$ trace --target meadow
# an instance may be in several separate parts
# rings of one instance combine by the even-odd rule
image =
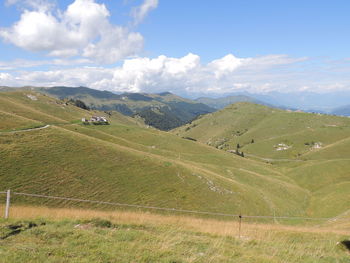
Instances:
[[[1,240],[0,253],[5,262],[19,262],[30,258],[31,262],[111,262],[349,262],[349,253],[337,243],[348,239],[350,214],[348,198],[350,194],[349,159],[349,140],[350,118],[285,111],[247,103],[234,104],[221,111],[199,117],[191,123],[170,132],[159,131],[144,124],[142,119],[127,117],[115,112],[87,111],[68,103],[33,91],[0,92],[0,161],[0,190],[76,198],[118,203],[250,216],[272,216],[267,219],[243,219],[241,235],[238,235],[238,219],[205,215],[194,217],[184,213],[156,212],[152,213],[148,210],[119,208],[104,205],[12,195],[10,220],[0,221],[2,237],[12,231],[10,225],[20,225],[20,233]],[[111,125],[83,125],[79,119],[94,116],[107,116]],[[328,220],[283,220],[282,216],[293,217],[330,218]],[[246,154],[244,158],[228,151],[235,149],[237,143]],[[282,143],[293,147],[278,152],[275,146]],[[29,227],[31,222],[38,226]]]
[[[83,209],[76,209],[20,206],[16,206],[11,210],[12,219],[8,221],[0,220],[0,233],[3,238],[13,231],[8,226],[17,226],[20,232],[0,240],[0,249],[3,262],[70,262],[277,262],[349,262],[349,251],[340,243],[348,238],[348,232],[328,225],[315,227],[287,226],[277,223],[266,223],[242,222],[240,236],[238,230],[238,221],[215,219],[207,219],[177,215],[161,215],[152,213],[123,211],[122,210],[106,211]]]

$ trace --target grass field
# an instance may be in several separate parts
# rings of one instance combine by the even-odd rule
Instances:
[[[349,188],[350,180],[350,119],[345,117],[286,111],[248,103],[238,103],[229,106],[223,110],[210,114],[201,117],[191,123],[172,131],[182,137],[191,137],[201,142],[225,151],[230,150],[236,150],[239,143],[239,151],[244,153],[247,158],[271,164],[276,170],[292,179],[298,186],[309,192],[307,214],[317,216],[335,215],[349,209],[348,197],[350,196]]]
[[[287,158],[292,159],[312,159],[313,154],[325,151],[327,149],[343,147],[344,144],[349,143],[350,135],[350,118],[326,115],[313,114],[309,113],[285,111],[264,106],[248,103],[237,103],[227,107],[220,111],[206,115],[182,127],[175,129],[173,132],[181,136],[187,136],[198,140],[209,145],[226,150],[236,150],[237,144],[241,145],[239,150],[249,154],[253,154],[261,157],[279,159]],[[349,158],[349,151],[344,150],[337,153],[344,157]],[[278,150],[278,144],[285,144],[288,148]],[[326,159],[333,158],[332,154],[327,154]]]
[[[38,99],[34,101],[27,96],[27,91],[26,92],[2,93],[0,99],[8,103],[2,110],[28,118],[32,116],[37,121],[41,121],[43,125],[50,124],[50,128],[24,132],[0,133],[2,164],[0,168],[1,186],[4,190],[10,188],[14,191],[110,201],[188,209],[196,209],[220,212],[271,215],[304,215],[310,197],[308,191],[295,184],[293,180],[267,164],[242,158],[193,141],[186,140],[172,134],[145,127],[138,121],[118,114],[111,117],[111,125],[105,126],[84,125],[76,123],[79,118],[102,113],[86,111],[39,94],[33,93]],[[57,205],[65,205],[55,200],[44,204]],[[34,200],[39,205],[42,201]],[[27,202],[25,199],[17,202]],[[16,129],[24,128],[19,125]]]
[[[276,224],[262,224],[242,221],[240,237],[238,231],[238,222],[215,219],[204,219],[185,216],[163,215],[140,212],[84,210],[37,207],[14,207],[11,211],[13,220],[8,221],[0,220],[0,233],[3,238],[12,231],[7,226],[19,226],[21,231],[0,241],[1,259],[7,262],[141,262],[280,262],[349,262],[350,254],[339,242],[347,240],[348,232],[327,226],[311,227],[295,227]],[[28,228],[31,221],[32,227]]]
[[[140,121],[115,113],[110,117],[111,125],[104,126],[84,125],[78,123],[81,117],[107,114],[102,112],[86,111],[66,103],[35,92],[20,91],[9,93],[0,93],[1,107],[0,116],[6,120],[8,127],[1,129],[0,136],[2,164],[0,168],[1,186],[3,190],[10,188],[15,191],[146,205],[229,213],[243,213],[249,215],[313,216],[332,217],[349,210],[349,206],[347,202],[349,178],[349,162],[346,158],[348,138],[348,119],[344,118],[282,111],[259,105],[240,103],[230,106],[222,111],[205,116],[174,132],[194,137],[203,142],[211,134],[219,134],[222,130],[232,134],[233,131],[245,132],[239,136],[235,134],[231,139],[254,138],[255,142],[247,145],[240,142],[243,150],[262,158],[276,158],[272,155],[260,155],[260,150],[249,152],[248,147],[264,148],[263,144],[270,145],[279,142],[281,136],[286,137],[295,144],[294,136],[305,135],[305,124],[319,132],[312,134],[318,138],[295,137],[300,141],[321,141],[325,143],[326,139],[321,140],[317,136],[324,136],[330,142],[321,148],[306,152],[299,161],[274,162],[251,158],[242,158],[227,152],[205,144],[184,139],[174,134],[145,127]],[[30,200],[30,203],[65,206],[64,202]],[[47,125],[52,125],[46,129],[18,132],[7,131]],[[336,149],[342,149],[344,156],[339,160],[340,154],[335,155]],[[330,136],[321,129],[328,129],[333,132]],[[277,158],[296,158],[285,154]],[[281,122],[277,128],[273,128],[271,124]],[[291,128],[290,132],[286,132],[286,127]],[[20,203],[28,200],[18,199]],[[225,144],[229,145],[229,139]]]
[[[349,118],[289,112],[246,103],[232,105],[222,111],[204,116],[170,133],[147,127],[139,120],[114,113],[110,116],[103,112],[83,110],[65,102],[31,91],[0,92],[0,192],[8,189],[12,191],[122,203],[233,214],[280,216],[325,217],[335,219],[328,221],[310,221],[275,219],[243,219],[242,238],[238,238],[238,221],[208,216],[197,218],[167,212],[155,214],[135,209],[118,209],[110,206],[12,195],[11,221],[0,221],[1,236],[8,235],[8,224],[19,224],[24,231],[0,241],[1,260],[5,262],[64,262],[349,262],[349,254],[336,243],[348,238],[350,215],[349,197],[350,193]],[[110,125],[82,125],[79,119],[101,114],[109,118]],[[226,151],[233,148],[238,142],[247,156],[243,158]],[[293,147],[277,152],[275,145],[281,143]],[[112,222],[107,228],[101,222],[102,218]],[[28,219],[39,226],[28,229]],[[196,142],[181,137],[196,138]],[[82,229],[75,226],[82,223]]]

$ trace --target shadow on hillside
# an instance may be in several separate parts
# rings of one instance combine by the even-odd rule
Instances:
[[[5,239],[12,236],[16,235],[22,232],[23,231],[30,229],[34,227],[37,227],[38,225],[34,223],[30,222],[29,223],[15,224],[9,225],[6,227],[9,231],[8,233],[0,237],[0,239],[4,240]],[[44,225],[46,223],[41,223],[41,225]]]

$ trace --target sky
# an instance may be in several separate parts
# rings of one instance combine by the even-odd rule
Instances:
[[[340,0],[281,1],[277,0],[221,0],[217,1],[201,0],[51,0],[5,0],[0,3],[0,86],[85,86],[96,89],[117,92],[156,92],[169,91],[182,95],[201,95],[214,96],[245,91],[256,93],[306,91],[321,93],[350,90],[350,1]]]

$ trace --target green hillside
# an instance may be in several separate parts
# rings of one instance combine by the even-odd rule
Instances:
[[[214,147],[226,150],[236,150],[238,143],[241,150],[248,154],[256,155],[260,157],[280,159],[286,158],[293,159],[304,159],[311,158],[315,153],[322,152],[334,145],[334,147],[342,147],[349,137],[350,133],[350,119],[343,117],[297,112],[287,111],[249,103],[239,103],[231,105],[220,111],[203,116],[184,126],[174,130],[173,132],[181,136],[187,136]],[[343,157],[349,156],[350,151],[344,151]],[[327,156],[327,158],[332,158],[332,156]]]
[[[21,116],[8,119],[7,123],[18,132],[9,132],[7,128],[0,132],[0,155],[2,162],[0,169],[1,188],[23,192],[73,197],[107,201],[219,212],[272,215],[305,215],[310,195],[307,191],[295,184],[293,180],[274,169],[270,165],[239,157],[193,141],[184,139],[169,133],[145,127],[135,120],[116,113],[110,117],[110,125],[97,126],[80,124],[80,118],[104,113],[83,110],[72,105],[37,93],[20,92],[0,93],[1,105],[1,116]],[[16,197],[18,202],[58,205],[68,205],[63,202],[33,199],[29,200]],[[49,126],[44,129],[21,131],[34,125]],[[22,119],[34,122],[30,123],[16,122]]]
[[[83,87],[52,87],[50,88],[35,88],[39,91],[59,99],[77,99],[82,101],[92,108],[105,111],[117,111],[128,116],[138,116],[144,119],[146,124],[162,130],[169,130],[182,125],[193,119],[199,115],[209,113],[216,110],[202,103],[180,97],[168,92],[165,92],[157,94],[135,93],[129,93],[117,94],[107,91],[101,91]]]
[[[267,215],[333,217],[348,211],[349,182],[348,141],[348,118],[343,118],[282,111],[262,106],[245,103],[231,106],[222,111],[204,116],[171,133],[149,128],[137,119],[127,117],[115,112],[110,115],[104,112],[83,110],[65,101],[54,99],[35,91],[0,92],[0,118],[4,120],[0,135],[0,173],[1,189],[11,189],[16,191],[134,204],[227,213],[242,213],[248,215]],[[65,201],[15,197],[18,203],[69,206]],[[93,115],[109,117],[110,125],[82,125],[80,118],[88,118]],[[233,148],[238,142],[242,147],[238,150],[246,152],[246,159],[226,151]],[[274,144],[289,141],[293,148],[283,151],[276,151]],[[322,142],[320,148],[315,149],[313,142]],[[78,204],[85,207],[92,205]]]
[[[335,215],[350,209],[348,198],[350,194],[350,119],[345,117],[286,111],[248,103],[238,103],[229,106],[222,110],[202,117],[182,127],[176,129],[172,132],[181,137],[188,137],[221,150],[235,152],[239,144],[238,151],[244,153],[246,159],[258,160],[262,163],[270,163],[279,171],[293,180],[297,185],[306,190],[310,195],[307,211],[310,215],[319,216]]]

